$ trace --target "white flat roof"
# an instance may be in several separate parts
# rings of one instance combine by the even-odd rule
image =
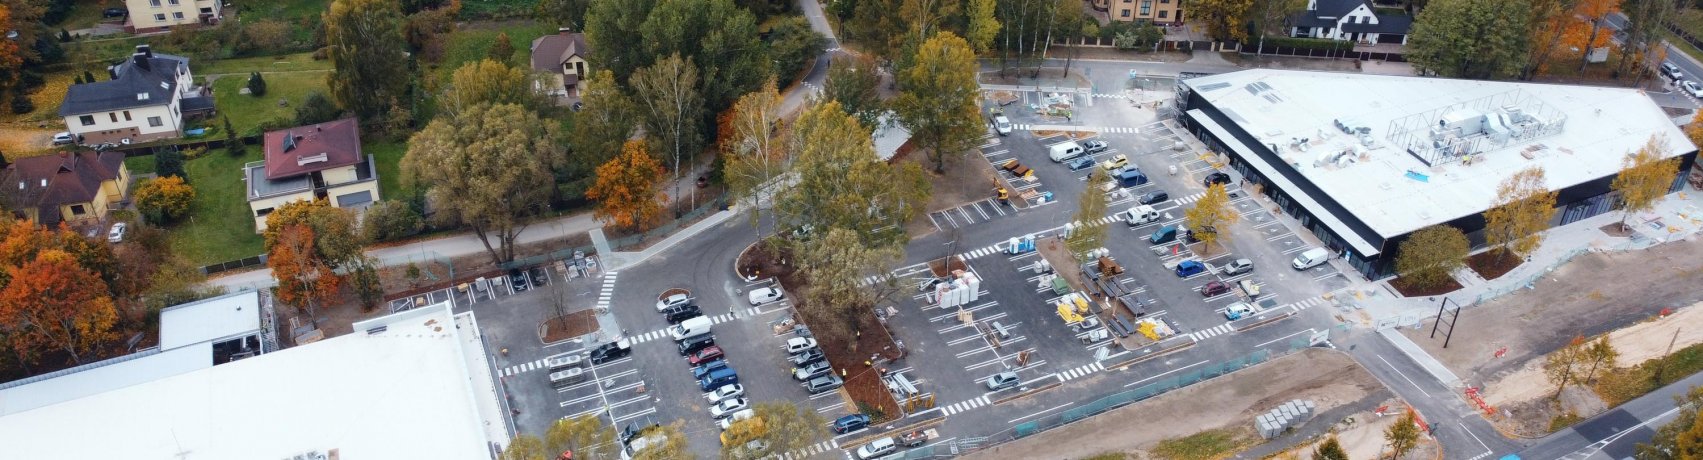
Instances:
[[[1554,191],[1614,174],[1621,169],[1623,156],[1642,147],[1653,134],[1666,137],[1668,158],[1698,150],[1662,110],[1641,91],[1634,89],[1262,69],[1254,69],[1190,79],[1185,82],[1246,132],[1282,156],[1287,164],[1272,165],[1294,169],[1385,239],[1480,212],[1490,207],[1499,183],[1516,172],[1534,166],[1543,167],[1548,186]],[[1560,133],[1490,148],[1468,165],[1459,162],[1430,167],[1392,142],[1396,121],[1457,104],[1489,100],[1519,99],[1566,118]],[[1352,120],[1368,128],[1375,145],[1350,166],[1315,165],[1321,155],[1351,149],[1358,141],[1334,127],[1334,120]],[[1309,138],[1306,152],[1290,148],[1292,139]],[[1425,182],[1411,177],[1409,170],[1425,177]],[[1534,148],[1533,160],[1521,155]]]
[[[355,325],[355,333],[0,417],[0,445],[7,458],[107,459],[118,453],[125,458],[159,460],[252,458],[281,459],[312,451],[337,450],[341,459],[490,458],[490,439],[485,422],[503,424],[501,420],[481,420],[478,398],[472,384],[473,374],[490,372],[473,368],[464,354],[462,335],[475,333],[457,328],[447,305],[403,312]],[[366,331],[382,325],[387,330],[369,335]]]
[[[261,329],[259,293],[255,291],[246,291],[166,308],[161,311],[160,328],[160,349],[170,350],[181,346],[224,338],[241,334],[256,333]]]

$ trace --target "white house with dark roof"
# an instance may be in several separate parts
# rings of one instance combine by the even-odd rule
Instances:
[[[536,83],[538,91],[554,96],[578,96],[577,85],[579,81],[589,76],[590,69],[587,61],[590,51],[583,33],[574,33],[564,27],[556,34],[542,36],[532,41],[530,47],[530,63],[533,70],[544,75]]]
[[[1368,0],[1309,0],[1306,10],[1292,18],[1291,36],[1296,37],[1341,40],[1371,44],[1380,43],[1405,45],[1412,22],[1412,16],[1397,14],[1379,14]]]
[[[207,96],[202,88],[194,86],[188,58],[152,52],[148,45],[138,45],[133,55],[121,63],[109,67],[109,80],[73,85],[69,87],[59,110],[69,132],[77,136],[82,144],[119,143],[138,143],[183,136],[185,113],[210,112],[213,106],[211,96]]]

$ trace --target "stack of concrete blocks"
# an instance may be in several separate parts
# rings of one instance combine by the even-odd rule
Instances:
[[[1268,440],[1280,435],[1286,430],[1304,422],[1313,416],[1316,406],[1314,402],[1309,400],[1293,400],[1283,404],[1272,410],[1256,417],[1256,427],[1262,437]]]

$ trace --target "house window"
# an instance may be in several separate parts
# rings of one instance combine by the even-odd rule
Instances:
[[[161,4],[160,0],[149,0],[149,3],[151,7],[155,7],[156,8],[161,6]]]
[[[1123,9],[1121,10],[1121,14],[1120,16],[1124,18],[1129,18],[1130,16],[1131,10],[1127,9]]]
[[[175,6],[179,5],[180,1],[181,0],[168,0],[168,4]]]
[[[117,123],[118,121],[117,113],[109,112],[109,116],[111,120],[113,123]]]
[[[1161,19],[1164,19],[1168,17],[1168,10],[1159,10],[1158,13],[1157,17]]]
[[[164,22],[166,18],[167,17],[163,14],[156,14],[154,15],[156,23],[157,22]]]
[[[200,13],[203,14],[209,14],[209,15],[213,13],[212,8],[208,7],[202,7],[204,8],[200,8]]]
[[[263,217],[268,215],[274,211],[274,208],[268,207],[270,208],[265,208],[255,211],[256,217]]]
[[[184,19],[184,14],[181,12],[174,12],[173,14],[173,18],[177,20],[181,20]]]
[[[132,121],[132,117],[130,111],[127,110],[123,112],[124,120],[128,122],[128,121]]]
[[[91,115],[83,115],[78,118],[82,126],[90,126],[95,124],[95,118]]]
[[[1142,3],[1140,5],[1140,9],[1139,16],[1147,16],[1151,15],[1152,0],[1142,0]]]
[[[76,205],[71,205],[70,208],[71,211],[74,216],[80,216],[85,214],[86,212],[84,205],[78,204]]]
[[[336,197],[337,207],[342,208],[348,208],[366,204],[372,202],[371,191],[362,191]]]
[[[148,118],[148,123],[150,127],[159,127],[163,125],[161,117],[156,116]]]

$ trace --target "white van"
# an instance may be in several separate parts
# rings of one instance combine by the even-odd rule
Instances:
[[[1312,248],[1303,252],[1293,260],[1292,265],[1297,270],[1305,270],[1320,265],[1327,261],[1331,253],[1326,248]]]
[[[709,333],[712,323],[709,317],[703,316],[699,316],[684,321],[676,325],[667,328],[670,335],[675,341],[681,341]]]
[[[1054,162],[1063,162],[1077,157],[1083,154],[1084,150],[1082,146],[1075,142],[1071,141],[1054,145],[1050,147],[1049,158]]]
[[[1128,226],[1133,227],[1159,221],[1161,217],[1160,213],[1150,205],[1141,205],[1132,208],[1124,212],[1121,216]]]

